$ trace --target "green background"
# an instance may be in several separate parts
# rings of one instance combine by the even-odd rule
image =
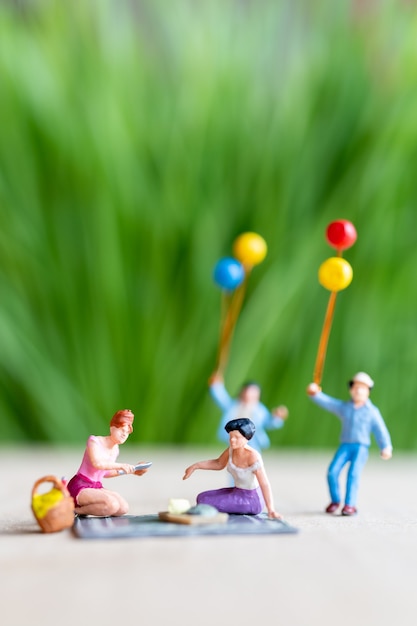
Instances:
[[[283,402],[291,413],[285,428],[272,434],[273,446],[335,446],[339,429],[337,420],[313,405],[304,392],[310,382],[329,293],[317,283],[318,266],[334,252],[325,241],[326,224],[341,217],[353,221],[358,231],[358,243],[344,254],[355,270],[352,285],[338,296],[322,387],[335,397],[347,397],[346,381],[358,370],[368,371],[376,382],[372,397],[387,421],[395,448],[417,448],[416,332],[417,60],[415,42],[416,13],[411,5],[382,3],[362,11],[352,2],[132,1],[73,1],[0,4],[0,440],[4,442],[83,442],[89,433],[106,434],[110,417],[119,408],[130,407],[136,415],[133,442],[213,443],[220,414],[208,395],[207,381],[215,365],[219,328],[221,295],[211,276],[218,258],[230,255],[234,238],[244,231],[257,231],[268,243],[268,256],[253,272],[232,345],[225,383],[233,395],[247,378],[261,382],[264,402],[271,407]]]

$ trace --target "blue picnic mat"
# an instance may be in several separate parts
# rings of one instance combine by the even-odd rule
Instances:
[[[230,515],[227,523],[198,525],[178,524],[160,520],[157,514],[139,516],[127,515],[120,517],[91,517],[76,516],[73,528],[75,536],[84,539],[96,539],[142,537],[191,537],[207,535],[217,536],[224,535],[264,535],[297,533],[298,529],[281,520],[268,518],[266,514],[254,515]]]

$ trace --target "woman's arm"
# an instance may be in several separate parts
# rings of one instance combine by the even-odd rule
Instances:
[[[263,466],[254,472],[258,480],[260,488],[262,492],[267,509],[268,517],[273,518],[281,519],[283,515],[281,515],[274,510],[274,506],[272,492],[269,481]]]
[[[183,479],[184,480],[190,477],[193,472],[198,469],[209,470],[220,470],[225,468],[227,464],[228,460],[229,453],[229,449],[226,449],[217,459],[201,461],[193,464],[186,469],[184,474]]]

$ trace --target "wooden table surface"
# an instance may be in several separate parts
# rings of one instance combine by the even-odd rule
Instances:
[[[372,453],[362,477],[358,503],[359,513],[355,518],[333,517],[323,513],[328,501],[326,471],[333,451],[272,450],[263,455],[277,507],[288,522],[301,530],[295,535],[85,540],[75,538],[70,530],[52,534],[42,534],[30,509],[31,490],[35,480],[47,474],[70,477],[78,469],[83,448],[32,448],[4,447],[0,449],[0,522],[1,622],[3,626],[42,626],[84,624],[107,626],[124,623],[147,626],[172,623],[179,626],[226,624],[249,626],[259,621],[290,626],[362,626],[415,625],[417,553],[417,454],[396,453],[390,462],[381,462],[376,451]],[[152,459],[153,466],[144,477],[124,476],[109,480],[108,484],[124,495],[130,503],[130,513],[139,515],[166,510],[169,498],[188,498],[192,504],[199,491],[228,485],[226,472],[198,471],[188,481],[182,481],[183,470],[194,461],[219,456],[219,449],[130,447],[126,444],[119,459],[130,463]]]

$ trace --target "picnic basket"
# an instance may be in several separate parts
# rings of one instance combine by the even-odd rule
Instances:
[[[71,527],[74,522],[74,502],[63,481],[52,475],[47,475],[37,480],[33,487],[31,505],[32,511],[37,521],[43,532],[47,533],[56,532]],[[52,489],[45,493],[38,493],[38,487],[43,483],[53,483]]]

